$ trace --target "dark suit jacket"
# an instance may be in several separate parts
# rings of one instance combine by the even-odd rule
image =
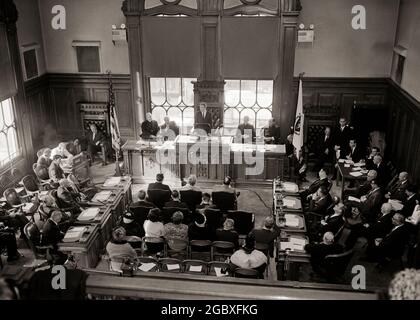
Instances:
[[[317,145],[317,152],[319,157],[325,157],[329,159],[334,157],[334,141],[331,135],[325,140],[325,133],[324,133],[319,137]],[[327,149],[329,150],[328,155],[325,154],[325,150]]]
[[[190,241],[193,240],[213,240],[214,235],[212,230],[207,224],[203,227],[198,227],[195,223],[191,223],[188,228],[188,237]]]
[[[248,123],[249,124],[243,124],[243,123],[238,125],[238,135],[237,133],[238,138],[240,138],[239,135],[249,134],[250,131],[252,134],[252,141],[254,141],[256,136],[256,134],[255,129],[253,125]],[[249,142],[249,138],[245,140],[245,142]]]
[[[59,228],[57,224],[56,224],[50,219],[48,219],[45,223],[42,229],[42,243],[46,245],[52,245],[56,247],[57,244],[63,239],[64,235]]]
[[[305,251],[312,255],[310,259],[312,266],[315,270],[322,266],[322,263],[324,259],[327,255],[343,253],[343,248],[341,245],[334,243],[329,245],[322,243],[318,243],[320,244],[307,244],[305,247]]]
[[[419,198],[418,194],[415,194],[414,196],[409,199],[405,199],[407,200],[403,202],[404,206],[401,212],[405,217],[408,217],[412,215],[415,207],[416,205],[416,200],[419,200],[420,196]]]
[[[367,229],[367,236],[372,239],[385,237],[392,229],[393,228],[392,221],[393,214],[391,211],[390,213],[380,217],[380,218]]]
[[[390,199],[394,199],[402,201],[405,201],[407,198],[406,194],[406,190],[408,185],[408,181],[406,181],[403,183],[397,180],[396,182],[391,184],[389,187],[388,191],[390,192]]]
[[[317,233],[321,236],[327,232],[332,232],[335,236],[340,229],[344,224],[344,221],[342,216],[340,215],[338,216],[331,216],[325,219],[326,225],[320,227],[320,231]]]
[[[363,217],[367,222],[371,222],[376,220],[379,215],[381,210],[381,206],[383,202],[383,195],[380,189],[375,190],[377,191],[372,191],[367,195],[367,199],[363,204],[362,202],[361,211]]]
[[[267,138],[274,138],[274,141],[271,141],[267,143],[269,144],[279,144],[280,142],[280,128],[277,126],[269,126],[269,127],[264,129],[264,136]]]
[[[164,132],[163,130],[166,130],[167,126],[166,123],[160,126],[160,134],[161,134],[168,137],[169,140],[171,140],[175,138],[175,137],[179,135],[179,128],[174,121],[170,121],[169,124],[169,130],[171,130],[170,134]]]
[[[148,186],[148,190],[164,190],[171,191],[170,187],[168,185],[158,182],[153,182],[155,183],[150,183]]]
[[[395,230],[390,232],[384,237],[382,241],[378,247],[386,257],[391,257],[389,258],[397,257],[401,256],[404,252],[405,246],[408,240],[409,233],[407,230],[405,225],[402,225]]]
[[[93,132],[91,131],[89,131],[86,138],[87,138],[88,144],[98,145],[97,144],[99,141],[99,144],[105,142],[106,140],[106,138],[104,134],[99,130],[98,130],[95,135],[95,137],[93,140]]]
[[[318,179],[313,182],[309,187],[307,191],[308,191],[308,195],[311,194],[315,193],[319,188],[319,187],[323,186],[328,190],[329,186],[330,188],[331,183],[328,178],[324,178],[326,179]]]
[[[329,207],[333,202],[332,198],[330,194],[328,194],[323,198],[315,201],[313,200],[311,201],[309,211],[319,214],[324,215],[324,216],[327,214],[327,210]]]
[[[203,118],[201,111],[196,112],[195,119],[195,125],[204,124],[208,124],[209,126],[209,128],[206,128],[206,132],[209,133],[211,132],[209,131],[213,128],[212,120],[210,112],[207,109],[205,117]],[[205,127],[201,128],[204,129],[204,128]],[[210,128],[210,130],[208,129]]]
[[[352,151],[350,147],[347,148],[346,156],[351,156],[352,161],[356,163],[358,162],[366,156],[359,146],[356,146],[353,151]]]
[[[265,229],[255,229],[251,232],[255,237],[255,242],[258,243],[269,245],[269,253],[271,257],[273,257],[274,247],[274,241],[280,234],[280,230],[276,227],[273,231]]]
[[[225,230],[222,228],[216,230],[215,239],[217,241],[224,241],[234,243],[236,250],[239,246],[239,236],[237,232],[233,230]]]
[[[377,179],[380,184],[385,187],[388,183],[390,178],[389,177],[389,172],[387,167],[385,163],[383,161],[379,164],[379,168],[375,163],[371,169],[377,171]]]
[[[148,207],[153,208],[156,206],[152,203],[147,201],[138,201],[133,203],[132,202],[131,207]]]
[[[146,120],[141,124],[142,133],[141,136],[144,139],[149,139],[151,135],[157,136],[156,135],[158,134],[159,130],[159,126],[157,122],[158,121],[153,120],[150,122]]]
[[[179,208],[188,209],[188,205],[183,202],[181,202],[172,200],[167,202],[164,205],[164,207],[171,208]]]
[[[349,144],[349,142],[353,135],[352,129],[347,125],[346,125],[342,132],[339,126],[334,132],[334,144],[340,146],[340,149],[345,151]]]
[[[294,153],[295,148],[293,144],[287,141],[286,144],[286,154],[288,157],[295,154]]]

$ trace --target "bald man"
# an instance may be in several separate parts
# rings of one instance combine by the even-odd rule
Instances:
[[[142,134],[139,136],[144,139],[148,140],[152,139],[156,139],[156,137],[160,129],[158,124],[157,121],[153,120],[152,118],[152,114],[150,113],[146,113],[146,120],[141,124]]]
[[[269,251],[270,257],[274,257],[273,253],[274,251],[274,240],[277,239],[280,234],[280,230],[277,226],[276,224],[273,216],[269,216],[265,218],[263,226],[261,229],[255,229],[250,233],[254,235],[257,244],[265,244],[269,246]]]
[[[406,172],[401,172],[398,176],[393,179],[388,185],[387,189],[388,191],[385,197],[389,199],[393,199],[398,200],[403,202],[407,199],[406,192],[407,187],[409,183],[409,174]]]
[[[388,234],[393,228],[392,219],[393,215],[392,206],[390,203],[384,203],[381,208],[381,214],[379,218],[373,223],[371,225],[367,224],[365,225],[366,229],[366,237],[369,239],[382,238]]]
[[[366,196],[371,190],[371,181],[376,179],[377,177],[377,172],[374,170],[369,170],[367,176],[367,180],[361,185],[356,188],[346,188],[343,193],[343,199],[347,199],[349,196],[353,196],[359,198],[363,196]]]

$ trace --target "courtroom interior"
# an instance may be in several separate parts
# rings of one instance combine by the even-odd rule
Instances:
[[[1,0],[0,11],[0,299],[134,300],[139,299],[328,299],[333,300],[420,299],[420,1],[413,0]],[[54,266],[63,266],[69,288],[60,291],[50,287]]]

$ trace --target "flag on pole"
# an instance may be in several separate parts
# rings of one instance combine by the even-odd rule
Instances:
[[[293,130],[293,144],[296,149],[296,156],[299,157],[299,153],[303,146],[303,127],[304,123],[303,104],[302,80],[300,76],[299,80],[299,84],[298,95],[297,104],[296,115]]]
[[[119,152],[121,148],[121,141],[119,128],[117,116],[115,106],[115,99],[113,90],[113,86],[111,78],[111,74],[109,72],[109,101],[108,101],[110,116],[110,128],[111,132],[112,144],[113,149],[117,152]]]

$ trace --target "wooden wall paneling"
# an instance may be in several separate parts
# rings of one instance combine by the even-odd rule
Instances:
[[[120,130],[122,135],[126,136],[130,136],[134,135],[134,118],[135,114],[133,112],[131,100],[131,90],[117,90],[115,95],[117,115],[118,115],[118,119]]]
[[[413,117],[409,117],[408,120],[406,137],[407,137],[405,145],[404,153],[403,154],[405,155],[404,160],[404,167],[408,168],[406,170],[413,172],[412,171],[413,167],[412,169],[413,164],[412,163],[412,159],[410,155],[413,151],[415,151],[414,143],[414,139],[415,131],[414,133],[415,127],[415,125]]]
[[[339,104],[340,98],[340,94],[336,92],[327,93],[323,92],[320,92],[318,95],[318,105],[323,106],[335,106]]]

